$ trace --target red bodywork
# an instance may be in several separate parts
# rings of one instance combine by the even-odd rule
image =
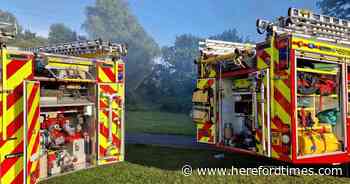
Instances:
[[[291,129],[292,133],[291,140],[291,148],[292,160],[288,157],[281,157],[277,159],[277,160],[294,164],[339,164],[350,163],[350,145],[349,147],[350,140],[350,136],[347,136],[346,148],[345,152],[330,154],[326,155],[309,157],[297,158],[297,137],[296,122],[297,124],[296,115],[296,99],[296,95],[291,95],[291,107],[292,105],[291,112],[292,116],[291,117]],[[292,75],[290,75],[291,90],[291,94],[296,94],[296,76],[294,75],[296,72],[296,58],[294,49],[290,49],[289,55],[290,59],[290,71]],[[219,142],[214,146],[217,148],[224,151],[229,152],[244,154],[259,156],[255,151],[251,151],[243,149],[226,146],[223,143]],[[254,69],[242,69],[238,71],[226,72],[221,75],[222,78],[227,78],[241,76],[245,76],[251,73],[257,71]],[[345,125],[347,135],[350,135],[350,117],[347,118],[346,127]],[[347,84],[350,77],[349,72],[346,76],[346,84]],[[345,95],[346,102],[348,102],[348,95]],[[218,121],[220,118],[218,115]],[[346,85],[346,89],[348,86]],[[220,123],[220,121],[217,122]]]

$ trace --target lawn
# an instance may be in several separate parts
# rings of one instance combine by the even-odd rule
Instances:
[[[183,114],[172,113],[156,111],[128,111],[126,115],[126,133],[150,133],[167,134],[186,135],[191,136],[195,135],[196,129],[195,131],[195,126],[191,119],[189,115]]]
[[[207,177],[195,175],[186,177],[181,174],[181,167],[185,164],[191,164],[193,168],[204,167],[225,167],[230,168],[232,164],[236,167],[252,167],[260,164],[257,163],[267,163],[273,165],[272,161],[257,159],[256,157],[228,154],[225,159],[219,160],[214,159],[213,156],[218,153],[215,151],[210,151],[183,149],[177,149],[153,146],[139,145],[127,145],[127,161],[112,165],[95,168],[83,171],[76,172],[72,174],[55,178],[42,182],[42,184],[96,184],[100,183],[105,184],[130,183],[151,183],[198,183],[202,184],[227,183],[254,183],[261,184],[266,183],[270,184],[275,183],[281,184],[298,183],[350,183],[350,178],[336,177],[314,176],[310,177],[302,176],[272,176],[268,177],[264,176],[205,176]]]

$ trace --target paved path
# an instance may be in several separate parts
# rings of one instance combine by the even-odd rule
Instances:
[[[213,148],[205,144],[203,144],[197,143],[195,137],[184,136],[178,135],[174,135],[156,134],[136,133],[127,133],[126,136],[126,143],[133,144],[146,144],[163,146],[181,148],[202,149],[213,149]]]

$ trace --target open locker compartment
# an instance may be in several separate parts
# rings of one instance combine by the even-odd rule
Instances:
[[[257,86],[262,83],[258,83],[258,72],[248,72],[244,74],[232,77],[227,77],[220,79],[220,84],[221,94],[219,100],[219,111],[220,121],[219,136],[220,144],[226,148],[256,153],[257,151],[256,147],[257,143],[255,135],[259,127],[258,124],[258,102],[262,102],[258,98],[258,94],[260,94],[260,90]]]
[[[346,134],[346,100],[345,91],[346,87],[345,82],[345,65],[335,62],[302,57],[297,57],[296,60],[296,96],[296,138],[297,138],[296,153],[298,159],[308,158],[328,155],[332,155],[344,153],[347,147]]]
[[[41,89],[40,114],[39,118],[40,124],[40,179],[45,179],[49,177],[60,175],[66,173],[88,168],[96,165],[96,144],[97,140],[96,131],[96,106],[94,102],[95,96],[96,85],[89,83],[53,83],[50,81],[41,81]],[[70,88],[67,93],[64,89]],[[77,92],[72,92],[73,89]]]

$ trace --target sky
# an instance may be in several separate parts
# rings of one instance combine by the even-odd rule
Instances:
[[[127,0],[132,12],[138,19],[141,25],[145,28],[146,32],[150,34],[160,46],[171,45],[177,36],[182,34],[189,33],[203,38],[220,33],[227,29],[236,28],[242,37],[248,37],[252,40],[258,41],[264,38],[256,33],[255,23],[257,18],[262,18],[268,20],[272,20],[279,16],[285,16],[289,7],[306,8],[318,12],[320,11],[316,5],[317,0]],[[85,19],[85,7],[94,4],[94,0],[5,0],[1,0],[0,9],[8,11],[12,13],[17,17],[20,24],[25,28],[44,36],[48,35],[49,26],[54,23],[63,23],[82,34],[86,33],[80,28]]]

